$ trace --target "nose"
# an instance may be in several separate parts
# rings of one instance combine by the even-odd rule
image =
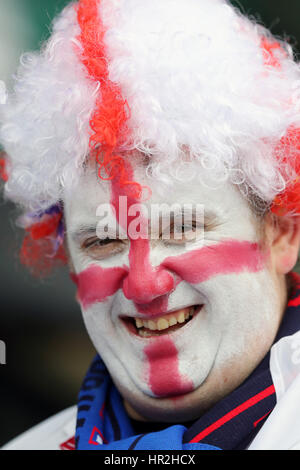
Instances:
[[[149,240],[137,239],[139,240],[132,240],[131,243],[129,255],[129,270],[127,275],[123,282],[123,291],[126,298],[133,301],[138,304],[146,304],[161,296],[171,292],[174,288],[175,280],[171,273],[168,270],[161,266],[153,267],[150,261],[150,247]]]

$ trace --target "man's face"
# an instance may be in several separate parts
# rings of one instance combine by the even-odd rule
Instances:
[[[96,348],[106,365],[115,384],[126,401],[145,419],[165,421],[190,420],[197,417],[203,410],[238,386],[251,372],[267,352],[277,332],[282,309],[275,278],[270,267],[268,249],[262,247],[257,222],[245,200],[234,186],[227,182],[217,189],[211,189],[206,186],[207,176],[200,167],[201,177],[187,182],[175,182],[171,189],[166,190],[161,183],[147,177],[143,167],[135,165],[131,175],[134,180],[151,189],[151,196],[144,201],[139,220],[140,227],[134,220],[133,204],[139,202],[131,197],[127,197],[127,209],[121,213],[119,196],[127,196],[128,186],[118,187],[118,182],[102,182],[94,172],[86,172],[75,191],[65,197],[65,211],[69,250],[78,288],[78,297],[87,329]],[[172,218],[163,226],[170,230],[170,239],[165,239],[163,230],[154,238],[150,228],[145,236],[145,228],[151,226],[151,206],[165,204],[171,207],[174,203],[191,206],[203,205],[204,213],[203,236],[188,237],[191,231],[203,224],[203,213],[193,213],[192,219],[181,239],[178,235],[184,228]],[[143,231],[143,237],[133,236],[133,231],[124,239],[115,239],[115,228],[119,226],[122,234],[128,235],[130,225]],[[96,233],[98,223],[98,236],[103,225],[108,224],[108,232],[99,239]],[[100,216],[102,204],[107,204],[108,212],[102,222]]]

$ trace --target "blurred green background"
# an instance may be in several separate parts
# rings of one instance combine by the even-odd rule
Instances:
[[[0,445],[54,413],[75,403],[78,390],[83,376],[95,352],[87,336],[81,317],[79,308],[74,299],[75,289],[65,271],[56,272],[52,279],[43,282],[34,280],[19,264],[18,253],[22,234],[14,229],[14,207],[0,200],[0,218],[1,222],[0,243],[0,283],[1,295],[0,340],[5,341],[7,349],[7,364],[0,367]],[[38,49],[43,41],[49,36],[52,18],[67,4],[68,0],[0,0],[0,79],[5,80],[9,86],[11,76],[15,72],[20,54],[25,51]],[[272,33],[285,37],[299,52],[300,30],[300,0],[241,0],[231,2],[245,13],[254,16],[271,29]]]

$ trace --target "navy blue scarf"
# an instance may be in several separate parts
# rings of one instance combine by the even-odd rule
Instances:
[[[268,353],[260,364],[246,380],[240,386],[214,406],[192,424],[161,425],[162,429],[157,430],[158,425],[154,423],[136,423],[128,417],[123,404],[123,399],[113,384],[108,372],[101,358],[97,354],[85,378],[80,391],[79,396],[75,442],[77,450],[196,450],[211,450],[216,449],[229,450],[246,449],[272,411],[276,403],[276,395],[269,367],[270,354]],[[300,287],[299,278],[292,276],[295,286],[290,297],[283,320],[275,341],[276,342],[282,337],[293,334],[300,329]]]

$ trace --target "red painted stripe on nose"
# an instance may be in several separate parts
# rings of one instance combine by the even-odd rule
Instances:
[[[175,281],[171,273],[169,273],[164,267],[154,267],[151,265],[149,257],[150,253],[150,245],[148,239],[140,239],[136,240],[132,240],[129,255],[129,264],[130,268],[128,274],[123,284],[123,290],[125,297],[139,304],[144,304],[152,302],[156,298],[171,292],[174,288]]]

